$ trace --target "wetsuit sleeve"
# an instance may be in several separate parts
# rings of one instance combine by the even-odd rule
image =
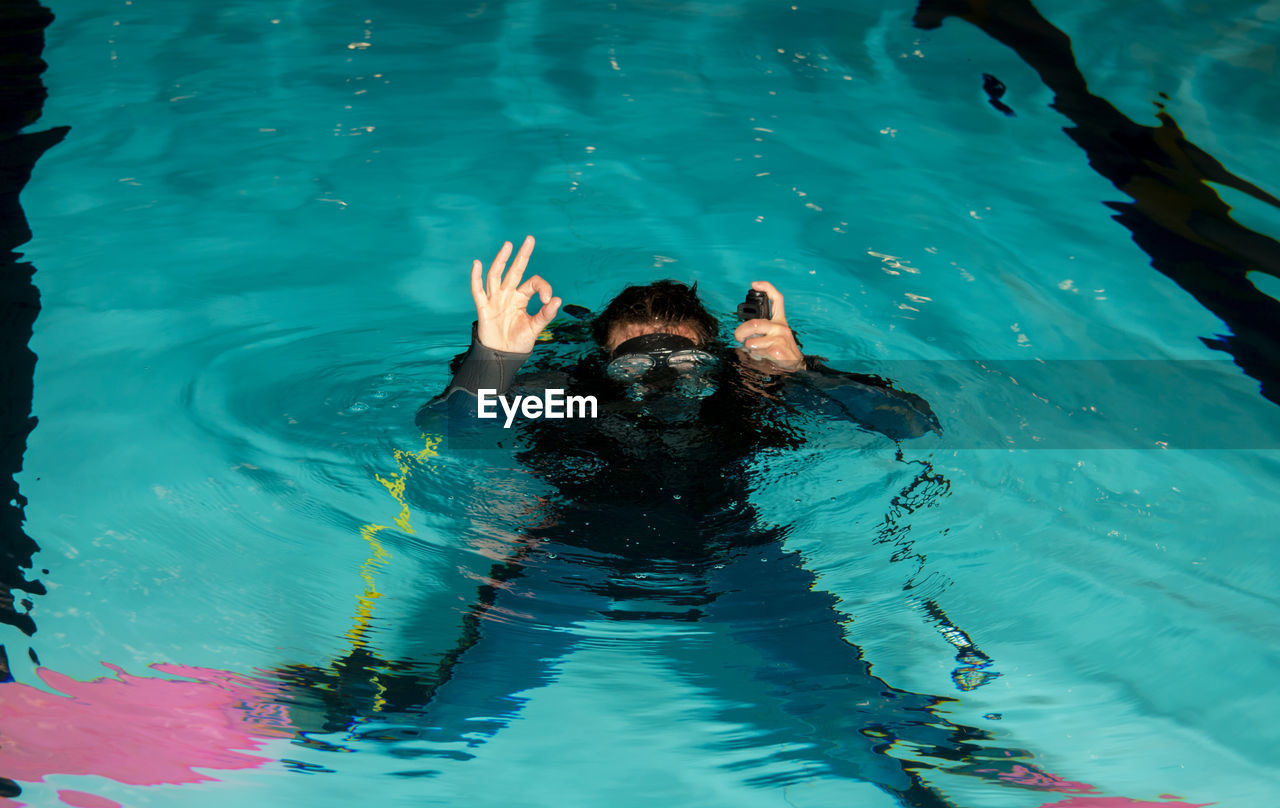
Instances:
[[[486,347],[478,340],[477,327],[473,322],[470,348],[461,358],[446,389],[418,410],[416,421],[421,428],[443,414],[460,414],[466,411],[475,412],[476,396],[480,389],[493,389],[499,395],[504,394],[510,389],[518,371],[531,354],[501,351]]]
[[[478,340],[477,327],[473,322],[471,345],[454,373],[450,383],[441,398],[447,398],[457,391],[464,391],[474,395],[481,389],[495,389],[499,395],[509,390],[519,369],[531,354],[500,351],[486,347]]]
[[[804,370],[790,374],[784,387],[784,397],[788,402],[804,409],[846,419],[896,440],[920,437],[930,432],[941,433],[940,423],[927,402],[921,396],[894,388],[891,382],[875,376],[842,372],[826,367],[818,358],[806,356]]]

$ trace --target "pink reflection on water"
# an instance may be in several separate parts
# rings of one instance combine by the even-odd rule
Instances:
[[[68,789],[64,789],[57,792],[59,798],[66,804],[75,808],[122,808],[121,804],[112,800],[86,792]]]
[[[1038,790],[1085,795],[1097,791],[1095,786],[1083,782],[1067,780],[1051,773],[1014,763],[1008,771],[993,769],[975,769],[975,773],[993,775],[999,780]],[[1205,808],[1215,803],[1193,804],[1180,801],[1178,797],[1168,794],[1158,796],[1159,802],[1108,796],[1072,796],[1065,799],[1042,804],[1039,808]]]
[[[162,664],[151,667],[161,673],[187,677],[179,680],[130,675],[118,667],[102,663],[116,675],[83,682],[44,668],[37,672],[42,681],[59,694],[15,682],[0,684],[0,745],[6,778],[36,783],[53,774],[101,776],[129,785],[182,784],[216,779],[194,770],[198,768],[229,770],[255,768],[270,760],[254,753],[271,737],[290,737],[285,709],[273,702],[273,688],[247,677],[218,670]],[[65,803],[93,808],[115,804],[86,792],[66,791]]]
[[[0,750],[7,779],[39,783],[48,775],[82,775],[106,777],[124,784],[141,786],[190,783],[217,779],[194,769],[237,770],[260,767],[272,759],[256,754],[270,739],[294,736],[280,687],[227,671],[169,664],[151,665],[156,672],[184,677],[179,680],[130,675],[120,668],[103,662],[114,674],[83,682],[45,668],[38,669],[39,678],[58,694],[15,682],[0,683]],[[1154,801],[1092,795],[1096,787],[1016,763],[1008,769],[976,769],[971,772],[1035,790],[1071,794],[1064,799],[1045,803],[1040,808],[1205,808],[1215,803],[1193,804],[1164,793]],[[83,791],[64,789],[57,791],[61,802],[75,808],[121,808],[116,801]],[[15,808],[26,804],[0,797],[0,808]]]
[[[1094,791],[1095,787],[1089,784],[1080,782],[1067,780],[1047,772],[1042,771],[1018,764],[1014,764],[1008,771],[999,771],[995,769],[976,769],[976,773],[994,774],[998,779],[1035,789],[1064,792],[1064,793],[1077,792],[1085,793]]]

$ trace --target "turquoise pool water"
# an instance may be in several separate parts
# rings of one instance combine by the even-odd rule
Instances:
[[[625,284],[669,277],[696,281],[711,306],[727,315],[752,279],[775,282],[806,348],[845,368],[895,369],[951,423],[1001,422],[1002,414],[960,410],[947,370],[970,360],[1150,360],[1154,379],[1178,378],[1191,361],[1234,358],[1203,343],[1233,329],[1164,270],[1103,203],[1130,199],[1090,161],[1048,85],[1013,49],[961,18],[929,31],[913,25],[913,5],[782,2],[153,3],[60,1],[46,36],[48,100],[39,126],[71,125],[67,138],[41,158],[21,199],[35,237],[23,247],[43,299],[34,335],[36,417],[19,480],[47,594],[32,597],[36,634],[0,631],[13,671],[0,762],[28,805],[338,805],[362,800],[391,805],[982,806],[1270,805],[1280,798],[1276,518],[1280,463],[1250,439],[1206,449],[1001,449],[998,442],[902,444],[823,439],[757,459],[743,485],[762,523],[783,527],[788,555],[708,573],[729,591],[760,592],[767,608],[728,606],[695,620],[615,617],[603,601],[578,602],[564,579],[582,559],[535,560],[476,623],[466,617],[544,494],[519,469],[448,451],[413,427],[414,410],[443,387],[473,318],[466,270],[506,240],[537,235],[533,265],[567,301],[597,309]],[[1187,138],[1243,179],[1277,193],[1277,3],[1124,5],[1052,1],[1038,9],[1070,38],[1090,91],[1137,125],[1155,126],[1157,92]],[[859,691],[933,702],[927,723],[970,738],[951,756],[843,719],[864,707],[807,692],[813,679],[771,680],[794,659],[867,672]],[[1258,377],[1227,361],[1213,380],[1152,408],[1196,433],[1209,422],[1275,423]],[[438,663],[468,630],[481,635],[441,692],[413,714],[388,709],[398,668]],[[1280,231],[1275,207],[1220,182],[1209,187],[1261,238]],[[960,629],[992,662],[964,673],[946,627]],[[1143,385],[1127,395],[1123,375],[1097,394],[1144,409]],[[917,791],[893,790],[888,772],[917,760]],[[988,104],[982,74],[999,77],[1012,118]],[[1247,279],[1274,296],[1280,285],[1261,260]],[[805,643],[844,635],[829,654]],[[1218,397],[1229,407],[1204,413],[1195,402]]]

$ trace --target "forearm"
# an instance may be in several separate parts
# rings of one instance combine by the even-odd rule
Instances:
[[[786,397],[803,406],[853,421],[866,428],[883,434],[895,440],[915,438],[931,432],[941,433],[941,427],[929,404],[920,396],[894,388],[890,382],[875,376],[842,372],[827,367],[815,357],[805,356],[805,368],[785,376]]]
[[[457,391],[463,391],[474,395],[481,389],[492,389],[503,395],[510,388],[518,371],[531,354],[494,350],[480,343],[473,323],[471,345],[440,398],[447,398]]]
[[[468,413],[475,414],[474,399],[480,389],[491,389],[502,395],[509,390],[519,369],[531,354],[500,351],[486,347],[478,339],[476,326],[473,322],[470,348],[462,356],[445,390],[420,408],[415,419],[418,426],[425,429],[435,423],[436,419],[447,414],[460,417]]]

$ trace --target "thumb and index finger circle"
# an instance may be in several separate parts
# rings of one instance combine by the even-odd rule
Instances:
[[[547,303],[543,304],[538,312],[534,315],[534,319],[536,326],[539,331],[547,327],[558,311],[562,301],[560,297],[552,297]]]
[[[535,292],[539,295],[540,299],[545,303],[549,302],[552,296],[552,288],[549,282],[538,275],[533,275],[522,283],[516,290],[518,293],[527,298],[531,298]]]

